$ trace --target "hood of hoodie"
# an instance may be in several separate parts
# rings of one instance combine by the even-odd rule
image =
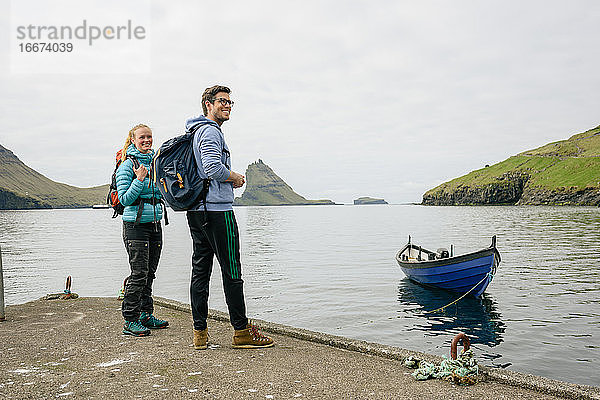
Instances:
[[[148,153],[142,153],[136,148],[134,144],[130,144],[128,148],[127,149],[127,154],[135,156],[140,162],[146,165],[147,165],[151,164],[153,156],[154,156],[154,150],[151,149]]]
[[[193,132],[199,128],[204,125],[212,125],[220,131],[222,131],[221,130],[218,124],[214,121],[207,118],[203,115],[199,115],[201,116],[191,118],[187,120],[185,125],[186,129],[186,132],[190,133]]]

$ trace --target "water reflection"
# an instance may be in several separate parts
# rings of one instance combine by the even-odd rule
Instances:
[[[480,299],[469,297],[464,298],[455,304],[435,313],[427,313],[444,306],[457,299],[457,295],[443,290],[432,288],[426,288],[413,282],[406,278],[400,281],[398,288],[398,300],[402,306],[400,313],[405,317],[416,318],[419,322],[412,327],[416,330],[422,330],[428,336],[446,335],[450,337],[460,332],[467,334],[473,344],[482,344],[492,347],[498,345],[503,341],[502,337],[505,330],[505,325],[501,320],[501,316],[497,309],[497,304],[494,298],[485,292]]]

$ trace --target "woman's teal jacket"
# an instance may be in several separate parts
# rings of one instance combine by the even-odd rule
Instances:
[[[139,207],[143,206],[142,216],[139,222],[144,223],[156,221],[161,221],[163,212],[161,203],[159,201],[161,197],[159,190],[151,182],[149,174],[144,178],[143,182],[136,178],[132,159],[128,159],[121,164],[117,170],[116,177],[118,197],[121,204],[125,207],[123,215],[123,221],[131,222],[135,222]],[[154,152],[152,151],[146,154],[142,153],[132,144],[127,148],[127,154],[133,156],[150,171],[150,169]],[[138,206],[132,204],[138,197],[143,198],[150,199],[154,196],[156,199],[156,204],[143,203]]]

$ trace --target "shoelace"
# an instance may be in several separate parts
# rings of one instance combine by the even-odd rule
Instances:
[[[255,325],[250,325],[249,327],[249,331],[251,335],[252,335],[254,339],[258,339],[260,340],[267,339],[267,336],[264,335],[259,332],[258,327],[254,326]]]
[[[147,322],[152,324],[156,325],[164,323],[164,321],[162,320],[157,319],[153,314],[149,314],[151,315],[149,316]]]
[[[145,328],[139,321],[132,321],[129,326],[131,329],[140,330],[146,330],[146,326]]]

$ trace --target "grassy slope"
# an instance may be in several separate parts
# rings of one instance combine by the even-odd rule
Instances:
[[[108,185],[99,186],[91,188],[80,188],[53,181],[24,164],[10,151],[0,146],[0,189],[4,192],[12,193],[19,198],[30,199],[41,207],[51,207],[55,208],[68,207],[88,207],[94,204],[101,204],[105,202],[105,197],[108,190]]]
[[[550,143],[539,148],[521,153],[506,160],[488,167],[473,171],[468,174],[437,186],[425,194],[434,194],[440,192],[450,192],[461,186],[467,186],[476,187],[499,182],[499,178],[508,173],[520,172],[529,174],[531,177],[527,184],[528,187],[553,190],[564,188],[575,189],[583,189],[587,187],[600,187],[600,126],[590,130],[573,136],[566,140]]]

